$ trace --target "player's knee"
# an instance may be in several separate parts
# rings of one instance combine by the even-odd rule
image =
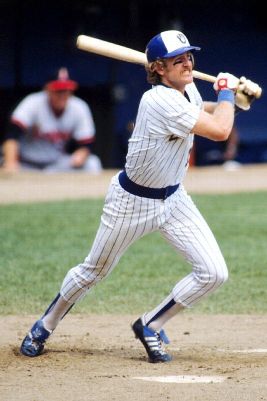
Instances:
[[[108,274],[107,270],[102,267],[104,266],[89,266],[84,263],[70,269],[65,278],[62,285],[61,289],[61,293],[65,300],[73,302],[76,302],[80,299],[87,293],[89,289],[95,285],[104,278]]]
[[[228,279],[228,273],[227,268],[226,270],[220,271],[218,272],[217,270],[214,280],[214,287],[217,288],[223,285]]]
[[[213,268],[199,273],[197,276],[197,280],[205,287],[207,286],[211,288],[211,289],[215,289],[219,287],[225,283],[227,281],[228,277],[228,271],[226,266],[225,265],[220,267],[220,269]]]
[[[91,286],[96,284],[104,278],[108,274],[108,270],[105,265],[99,263],[95,265],[94,265],[90,263],[84,263],[75,268],[73,273],[75,276],[76,284],[77,282],[79,286],[87,287],[91,287]]]

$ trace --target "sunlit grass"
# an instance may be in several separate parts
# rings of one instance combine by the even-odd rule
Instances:
[[[23,205],[0,206],[0,237],[1,243],[0,266],[0,314],[24,314],[41,313],[55,296],[67,271],[85,258],[90,248],[98,225],[103,203],[103,199],[97,200],[70,201]],[[267,211],[266,192],[232,195],[198,195],[193,198],[214,232],[226,259],[230,274],[228,282],[215,293],[193,308],[189,313],[267,313],[267,252],[266,248],[267,232]],[[111,275],[88,294],[72,311],[82,313],[139,313],[153,307],[167,295],[178,280],[190,271],[190,266],[184,262],[162,238],[157,232],[138,241],[128,249]]]

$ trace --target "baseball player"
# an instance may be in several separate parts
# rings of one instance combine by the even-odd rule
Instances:
[[[66,68],[60,68],[55,76],[46,83],[44,90],[26,96],[18,105],[13,112],[3,147],[4,159],[4,169],[9,172],[14,172],[20,169],[42,170],[52,172],[57,171],[84,170],[94,172],[98,172],[102,170],[101,162],[97,156],[91,153],[91,147],[95,137],[95,127],[91,111],[87,103],[72,94],[77,88],[77,82],[70,79]]]
[[[227,280],[228,274],[225,262],[215,238],[204,219],[183,186],[183,181],[188,165],[189,154],[193,144],[194,134],[218,141],[227,140],[234,122],[235,102],[241,108],[249,109],[252,98],[247,94],[241,98],[243,103],[238,100],[237,93],[240,80],[227,73],[220,73],[213,87],[218,95],[216,103],[204,103],[193,81],[192,72],[194,63],[193,54],[201,48],[195,46],[191,46],[183,33],[178,31],[166,31],[157,35],[148,43],[146,51],[148,63],[147,67],[148,81],[154,86],[142,95],[133,133],[130,139],[125,169],[112,178],[105,201],[99,227],[90,252],[83,262],[69,270],[64,279],[59,293],[41,318],[35,322],[21,344],[21,353],[34,358],[42,352],[45,342],[71,307],[86,294],[89,290],[111,272],[129,246],[138,239],[157,230],[187,261],[192,267],[192,271],[174,285],[167,297],[152,310],[146,312],[133,323],[132,328],[135,335],[142,343],[148,355],[148,360],[153,363],[170,361],[171,357],[163,347],[163,342],[169,342],[163,330],[164,324],[181,310],[191,307],[218,288]],[[244,80],[242,90],[247,93],[253,83]]]

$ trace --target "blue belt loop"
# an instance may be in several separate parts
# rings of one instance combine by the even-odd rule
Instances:
[[[137,184],[130,180],[127,175],[125,171],[122,171],[119,175],[119,182],[122,188],[128,192],[134,195],[147,198],[156,199],[161,199],[165,200],[177,190],[179,186],[179,184],[173,185],[175,186],[170,186],[163,188],[155,188],[145,187]]]

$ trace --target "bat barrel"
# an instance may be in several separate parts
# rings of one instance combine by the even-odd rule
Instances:
[[[77,46],[79,49],[94,53],[100,55],[112,58],[119,60],[124,61],[140,64],[145,64],[147,60],[146,61],[146,56],[144,53],[122,46],[85,35],[79,35],[77,39]]]

